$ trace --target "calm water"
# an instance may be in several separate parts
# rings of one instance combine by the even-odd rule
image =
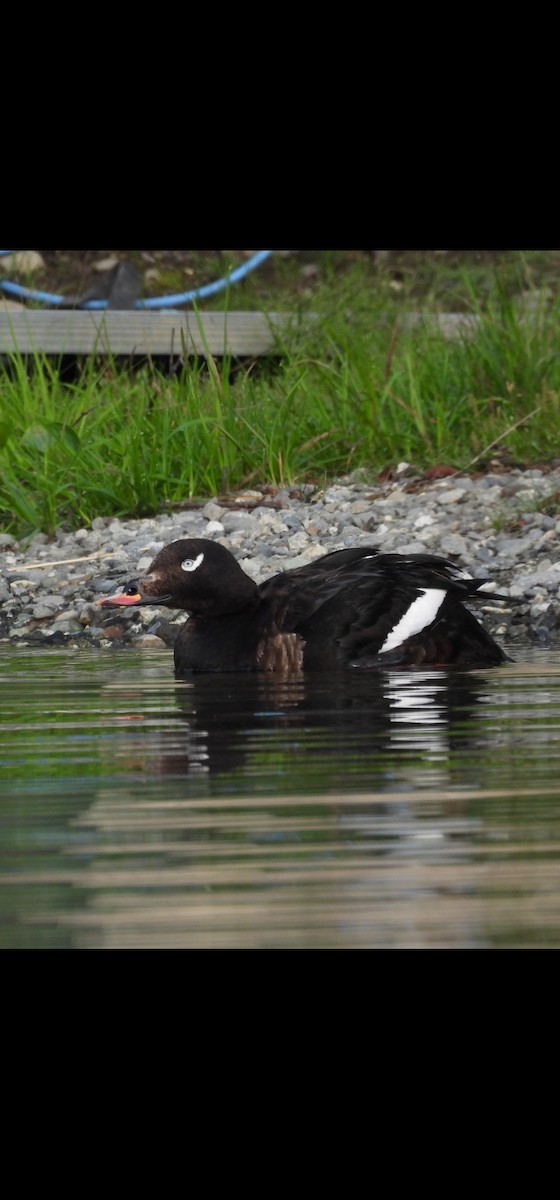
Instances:
[[[330,948],[511,948],[560,946],[560,653],[515,650],[516,663],[489,671],[349,671],[338,677],[283,682],[272,677],[211,676],[180,684],[173,681],[171,651],[34,650],[6,648],[0,652],[0,947],[21,949],[218,948],[297,949]]]

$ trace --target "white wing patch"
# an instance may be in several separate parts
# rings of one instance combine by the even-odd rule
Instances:
[[[401,618],[387,636],[379,652],[383,653],[400,645],[409,637],[420,632],[433,622],[447,594],[444,589],[426,588],[421,590],[421,594],[414,600]]]
[[[202,563],[205,555],[201,552],[195,559],[191,559],[187,558],[181,563],[181,567],[184,571],[189,572],[195,571]]]

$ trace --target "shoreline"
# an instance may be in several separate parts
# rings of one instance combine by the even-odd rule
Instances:
[[[320,491],[312,487],[264,488],[174,512],[139,519],[95,518],[90,528],[67,532],[60,529],[52,539],[38,533],[24,549],[11,535],[0,534],[0,642],[7,645],[91,647],[171,645],[187,615],[159,608],[106,610],[95,604],[147,569],[159,549],[180,537],[207,537],[225,544],[257,583],[279,571],[299,567],[332,550],[365,545],[384,552],[437,554],[462,566],[474,576],[488,578],[508,601],[492,601],[491,592],[469,607],[501,645],[560,646],[560,467],[518,468],[475,476],[456,474],[437,479],[417,479],[403,463],[395,479],[365,483],[352,478],[336,480]]]

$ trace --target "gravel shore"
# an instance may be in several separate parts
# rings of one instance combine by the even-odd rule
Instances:
[[[471,609],[502,645],[560,646],[560,463],[552,466],[470,477],[458,474],[435,480],[415,480],[404,464],[393,480],[371,484],[343,478],[320,492],[310,487],[295,489],[265,489],[222,500],[211,500],[201,507],[139,520],[95,518],[91,528],[57,533],[53,539],[40,534],[24,547],[8,534],[0,534],[0,641],[18,645],[97,647],[171,644],[186,615],[155,608],[105,610],[95,600],[113,593],[148,567],[158,550],[175,539],[195,536],[218,540],[233,552],[249,575],[258,582],[281,570],[298,567],[331,550],[366,545],[393,553],[434,553],[462,564],[476,577],[490,578],[509,602],[493,602],[490,594]]]

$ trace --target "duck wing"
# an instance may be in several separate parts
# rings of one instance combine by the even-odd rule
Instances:
[[[305,662],[312,666],[328,645],[336,647],[337,660],[347,664],[359,659],[359,665],[375,665],[421,661],[453,661],[464,655],[463,661],[503,661],[506,656],[461,602],[475,596],[489,580],[474,579],[454,563],[436,556],[387,554],[354,549],[335,552],[305,567],[275,576],[260,587],[278,631],[299,633],[306,641]]]

